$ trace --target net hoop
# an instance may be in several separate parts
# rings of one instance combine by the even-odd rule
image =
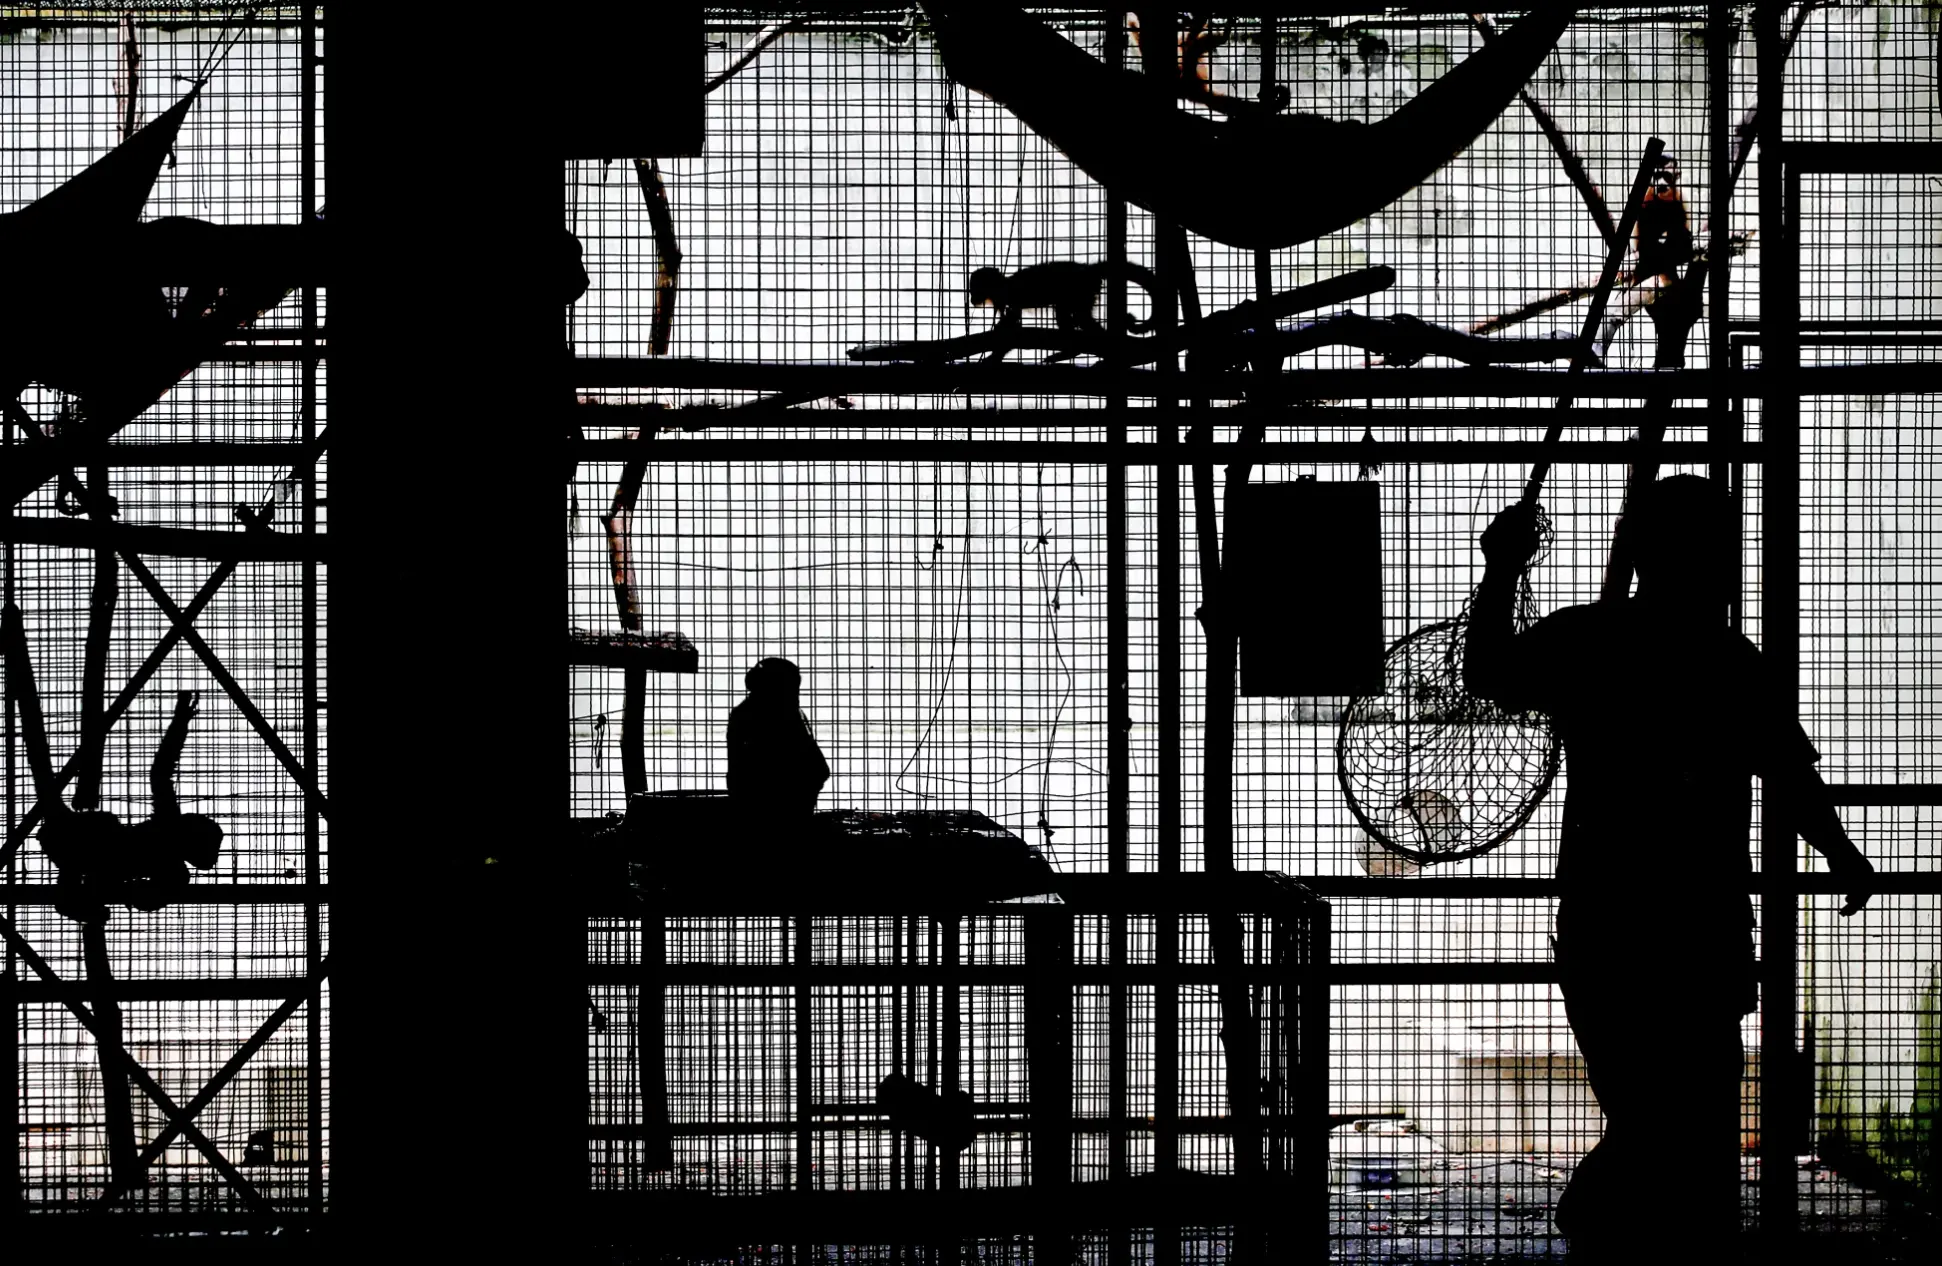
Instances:
[[[1549,718],[1538,712],[1515,713],[1470,694],[1462,684],[1462,659],[1467,618],[1426,625],[1394,643],[1385,655],[1383,693],[1352,698],[1344,712],[1336,743],[1337,777],[1355,820],[1382,847],[1425,866],[1474,857],[1499,846],[1526,823],[1546,794],[1561,764],[1561,741]]]

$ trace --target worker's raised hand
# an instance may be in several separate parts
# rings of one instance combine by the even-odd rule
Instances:
[[[1847,896],[1846,902],[1840,912],[1843,917],[1851,916],[1866,907],[1874,894],[1874,882],[1875,868],[1865,856],[1856,851],[1849,860],[1832,862],[1830,870],[1842,880]]]
[[[1520,569],[1535,555],[1540,544],[1539,508],[1535,502],[1520,501],[1501,511],[1479,538],[1479,545],[1490,568]]]

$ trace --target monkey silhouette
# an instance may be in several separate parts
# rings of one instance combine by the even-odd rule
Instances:
[[[729,799],[743,818],[774,827],[807,820],[831,771],[800,707],[801,670],[790,660],[771,657],[758,661],[744,676],[749,695],[731,711],[727,730]]]

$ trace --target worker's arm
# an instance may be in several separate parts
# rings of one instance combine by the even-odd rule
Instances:
[[[1826,860],[1832,873],[1843,880],[1847,901],[1840,913],[1849,917],[1866,906],[1872,898],[1874,867],[1850,839],[1836,809],[1829,789],[1812,763],[1785,762],[1763,774],[1762,781],[1769,801],[1777,811],[1791,815],[1795,831]]]

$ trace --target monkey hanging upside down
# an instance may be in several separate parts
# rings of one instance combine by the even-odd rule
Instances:
[[[1093,314],[1103,283],[1114,271],[1146,289],[1154,313],[1141,322],[1120,314],[1118,334],[1151,332],[1161,305],[1169,299],[1157,275],[1133,263],[1052,261],[1023,268],[1008,276],[998,268],[986,267],[975,270],[968,280],[968,297],[973,305],[991,305],[999,311],[998,330],[1018,329],[1024,311],[1052,309],[1058,328],[1104,338],[1109,333]]]

